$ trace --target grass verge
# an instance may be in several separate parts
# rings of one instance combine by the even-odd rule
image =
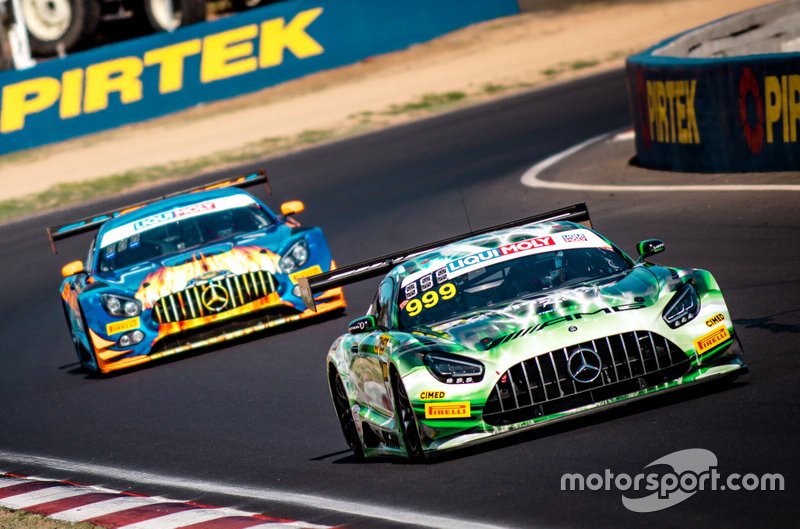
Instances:
[[[40,515],[30,513],[23,511],[13,511],[0,507],[0,528],[7,529],[96,529],[99,527],[89,523],[74,523],[54,520],[46,518]]]

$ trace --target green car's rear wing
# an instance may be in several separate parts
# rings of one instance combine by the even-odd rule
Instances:
[[[310,310],[317,310],[313,295],[320,292],[382,275],[386,273],[396,266],[420,254],[461,240],[495,231],[548,221],[568,220],[580,223],[590,228],[592,227],[588,209],[585,203],[581,203],[544,213],[535,215],[529,217],[456,236],[351,265],[324,273],[304,278],[298,278],[298,283],[303,301]]]
[[[165,199],[190,193],[228,187],[244,188],[263,183],[267,187],[267,192],[271,194],[268,178],[263,169],[239,176],[220,180],[210,183],[175,192],[127,206],[82,218],[63,225],[47,227],[47,233],[53,253],[57,253],[55,241],[70,237],[93,230],[109,220],[123,214]]]

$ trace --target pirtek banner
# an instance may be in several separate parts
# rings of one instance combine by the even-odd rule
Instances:
[[[518,13],[517,0],[391,0],[293,0],[257,9],[216,21],[115,44],[42,63],[28,70],[0,72],[0,154],[36,146],[156,117],[204,102],[237,96],[321,70],[355,62],[367,57],[407,47],[476,22]],[[264,123],[264,135],[269,137],[269,123]]]
[[[636,136],[636,161],[644,166],[659,169],[702,172],[800,171],[800,53],[790,53],[711,59],[687,59],[653,56],[651,52],[663,44],[628,59],[626,70],[630,104]]]

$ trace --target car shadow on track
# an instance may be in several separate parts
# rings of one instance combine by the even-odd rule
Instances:
[[[723,393],[749,385],[746,381],[722,379],[663,394],[652,396],[646,399],[635,401],[587,415],[547,425],[543,425],[531,430],[521,432],[508,436],[490,440],[474,445],[445,452],[418,462],[413,462],[397,457],[382,457],[358,461],[349,450],[312,458],[312,460],[323,460],[344,452],[348,456],[333,460],[333,464],[442,464],[483,453],[530,442],[543,438],[562,434],[619,419],[690,401],[715,394]]]

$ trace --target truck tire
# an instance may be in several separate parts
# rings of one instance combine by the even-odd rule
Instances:
[[[41,56],[51,56],[57,54],[59,46],[63,46],[64,51],[71,51],[74,47],[95,34],[101,17],[100,1],[96,0],[22,0],[22,13],[29,36],[31,50],[34,55]]]
[[[152,30],[156,32],[171,31],[181,27],[204,21],[206,18],[206,7],[205,0],[144,0],[144,13],[146,17],[146,22]]]

